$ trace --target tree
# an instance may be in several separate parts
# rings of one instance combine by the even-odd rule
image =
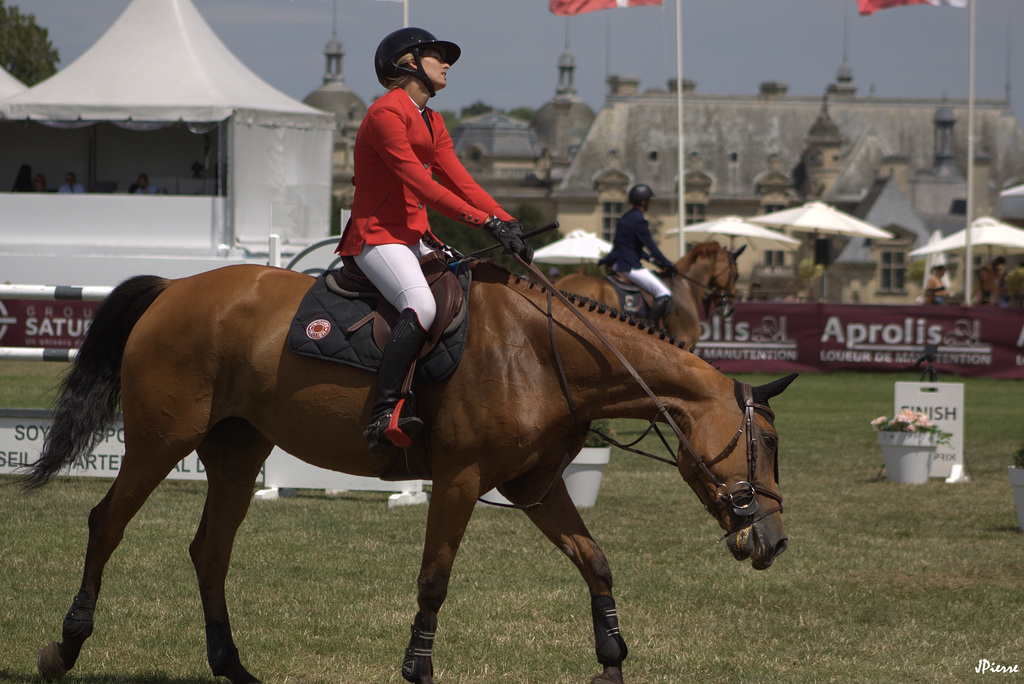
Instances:
[[[494,111],[495,108],[479,100],[475,102],[465,107],[461,111],[460,118],[464,119]]]
[[[60,60],[59,53],[53,46],[48,37],[48,30],[37,25],[33,14],[23,15],[16,6],[5,7],[3,0],[0,0],[0,65],[13,76],[27,85],[31,86],[53,75]]]
[[[533,119],[536,113],[536,109],[523,106],[525,107],[518,107],[509,111],[508,114],[510,117],[530,123]]]
[[[524,271],[512,256],[502,254],[501,249],[497,242],[482,228],[470,226],[446,217],[433,210],[428,208],[428,218],[432,231],[437,237],[463,254],[468,254],[487,248],[495,248],[481,256],[496,262],[514,272]],[[521,203],[512,213],[521,223],[526,233],[543,226],[543,214],[531,204]],[[558,238],[557,231],[552,230],[529,239],[529,244],[535,249],[551,242]]]

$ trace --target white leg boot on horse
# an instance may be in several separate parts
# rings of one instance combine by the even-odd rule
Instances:
[[[411,414],[402,391],[402,387],[410,368],[423,346],[426,334],[413,310],[408,308],[403,310],[392,331],[390,339],[384,350],[378,372],[376,398],[371,414],[371,422],[364,433],[371,452],[381,452],[386,446],[409,447],[411,440],[424,425],[419,418]]]

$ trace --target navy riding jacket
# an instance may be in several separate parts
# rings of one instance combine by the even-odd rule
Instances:
[[[654,241],[650,231],[648,222],[639,208],[633,207],[618,220],[611,252],[599,262],[619,272],[627,272],[641,267],[641,258],[651,261],[664,268],[670,268],[673,264],[662,253]]]

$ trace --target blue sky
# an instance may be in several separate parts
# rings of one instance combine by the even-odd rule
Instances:
[[[698,92],[713,94],[756,94],[760,81],[785,81],[795,95],[821,95],[843,60],[844,44],[860,97],[872,92],[879,97],[966,98],[968,89],[968,11],[963,9],[920,6],[883,10],[870,17],[858,17],[855,0],[682,0],[684,77],[697,81]],[[567,43],[577,62],[577,93],[596,110],[603,104],[607,74],[639,76],[641,89],[662,88],[675,74],[675,0],[660,7],[607,10],[565,19],[550,14],[546,0],[408,0],[410,23],[461,45],[464,57],[449,73],[449,85],[432,104],[436,109],[457,109],[479,100],[506,110],[519,106],[539,107],[554,94],[558,77],[556,64]],[[192,0],[223,42],[256,74],[298,100],[320,85],[324,68],[323,47],[331,37],[334,0]],[[1004,98],[1010,61],[1011,104],[1018,120],[1024,122],[1024,8],[1023,0],[977,0],[975,95],[979,100]],[[342,66],[346,84],[369,104],[380,92],[372,70],[372,55],[381,37],[402,24],[402,3],[377,0],[337,0],[337,32],[346,52]],[[130,0],[9,0],[48,29],[65,67],[95,42],[125,8]]]

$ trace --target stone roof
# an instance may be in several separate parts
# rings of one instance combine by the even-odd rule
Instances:
[[[859,218],[877,227],[899,234],[912,235],[914,248],[922,246],[926,243],[930,235],[928,227],[916,214],[908,199],[899,189],[893,178],[879,178],[871,185],[864,199],[852,213]],[[835,259],[835,263],[874,263],[872,252],[872,241],[861,238],[854,238],[845,245]]]
[[[684,103],[685,120],[684,133],[689,169],[692,157],[712,180],[711,197],[755,197],[755,179],[770,167],[769,158],[777,154],[782,171],[789,173],[798,165],[809,134],[821,114],[821,97],[789,96],[784,92],[770,95],[710,95],[687,91]],[[595,192],[595,179],[608,169],[619,169],[633,180],[644,180],[662,197],[675,195],[678,145],[675,93],[663,90],[609,96],[555,193],[564,196],[592,196]],[[850,96],[828,100],[828,117],[842,138],[840,180],[834,192],[850,196],[862,195],[873,179],[880,158],[895,155],[905,156],[911,174],[934,167],[934,118],[939,107],[946,107],[956,116],[953,138],[956,167],[966,169],[966,100],[861,97]],[[990,157],[993,186],[1000,187],[1009,179],[1024,177],[1024,133],[1003,100],[976,100],[977,152]]]
[[[471,147],[476,146],[489,158],[518,158],[535,160],[541,156],[543,147],[536,132],[528,123],[498,112],[490,112],[460,122],[451,132],[455,152],[461,157],[464,152]]]
[[[340,81],[328,81],[308,95],[302,102],[312,107],[335,115],[336,126],[340,129],[348,127],[353,128],[358,128],[367,111],[367,107],[359,96]]]
[[[592,109],[576,94],[559,94],[544,104],[534,115],[532,124],[545,147],[557,155],[568,155],[582,144],[596,117]],[[564,120],[564,141],[559,139],[559,126],[560,120]]]

